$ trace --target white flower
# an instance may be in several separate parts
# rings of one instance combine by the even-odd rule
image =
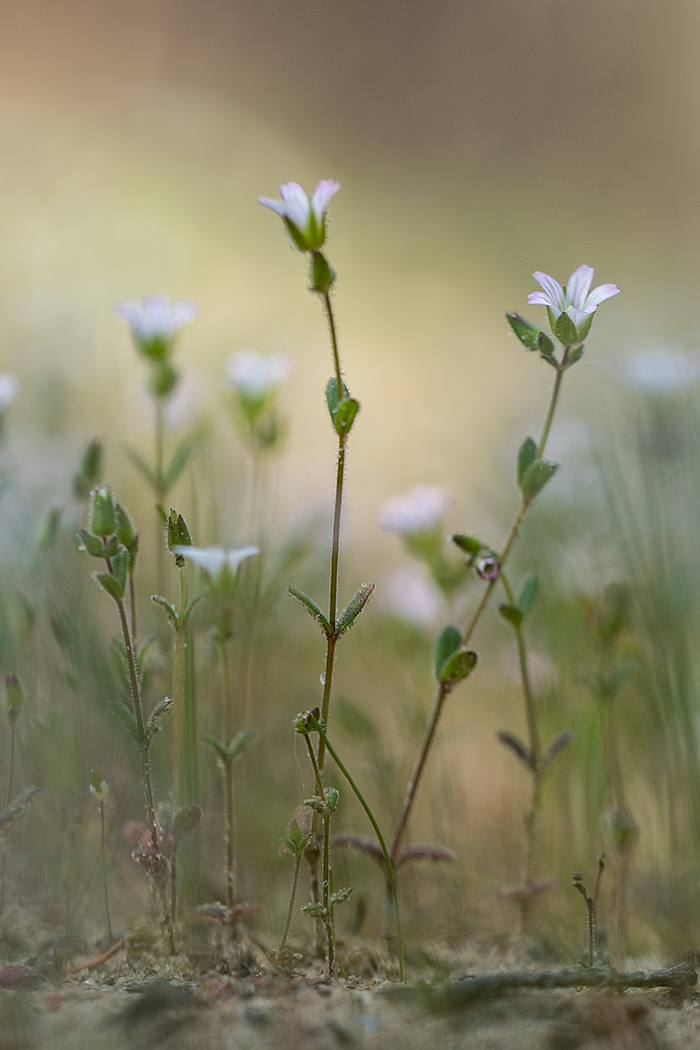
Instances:
[[[340,184],[330,179],[319,181],[310,197],[298,183],[292,182],[280,186],[280,200],[264,197],[258,197],[258,203],[275,211],[285,222],[296,244],[302,251],[315,250],[323,245],[325,238],[325,213],[330,201],[340,188]]]
[[[624,377],[633,385],[638,386],[653,394],[671,394],[697,381],[700,377],[700,355],[690,354],[678,349],[658,347],[640,351],[626,358],[622,363]]]
[[[10,374],[0,374],[0,413],[4,412],[14,401],[18,394],[20,386],[19,380],[14,376]]]
[[[381,525],[385,530],[405,535],[413,535],[431,530],[438,525],[453,503],[453,496],[447,489],[438,485],[418,485],[406,493],[389,499],[382,505],[379,516]]]
[[[434,627],[444,613],[442,597],[438,588],[429,576],[417,566],[407,566],[396,571],[390,576],[382,590],[384,605],[393,615],[421,627]]]
[[[193,301],[183,300],[171,303],[167,296],[153,295],[143,299],[141,304],[122,302],[115,305],[114,311],[128,323],[138,348],[146,357],[161,358],[167,353],[179,329],[196,317],[200,309]]]
[[[202,548],[186,545],[176,545],[172,547],[173,553],[186,557],[203,570],[212,581],[217,581],[226,567],[233,577],[242,562],[249,557],[259,553],[259,547],[251,546],[227,551],[221,546],[213,546]]]
[[[546,274],[539,271],[534,271],[533,276],[544,290],[528,294],[528,304],[538,304],[550,307],[556,320],[564,311],[570,316],[577,327],[596,311],[599,304],[620,292],[617,286],[610,283],[601,285],[590,292],[594,269],[584,263],[572,273],[564,289],[557,280]]]
[[[252,350],[241,350],[230,356],[226,368],[227,376],[240,395],[249,400],[262,400],[290,374],[292,365],[290,359],[282,353],[275,353],[264,355]]]

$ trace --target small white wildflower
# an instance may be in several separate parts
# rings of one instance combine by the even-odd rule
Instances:
[[[322,247],[325,240],[325,214],[330,201],[340,188],[340,184],[330,179],[319,181],[310,197],[298,183],[292,182],[280,186],[280,200],[264,197],[258,197],[258,203],[271,209],[283,219],[296,245],[303,251],[313,251]]]
[[[115,305],[114,311],[128,323],[138,349],[144,356],[154,359],[160,359],[166,355],[179,329],[194,319],[199,312],[199,307],[193,301],[183,300],[171,303],[168,297],[163,295],[155,295],[144,298],[141,304],[122,302]]]
[[[640,351],[627,357],[622,363],[623,377],[632,385],[640,387],[650,393],[660,395],[675,393],[683,388],[696,382],[700,377],[700,355],[687,353],[679,349],[658,347]]]
[[[231,355],[227,363],[226,370],[230,382],[242,397],[251,400],[262,400],[276,387],[280,385],[290,374],[292,366],[290,359],[282,353],[275,353],[264,355],[254,350],[241,350]]]
[[[386,500],[380,510],[379,520],[384,530],[404,535],[414,535],[432,530],[440,523],[452,505],[454,496],[446,489],[438,485],[419,485],[403,494]]]
[[[240,549],[226,550],[221,546],[216,545],[203,548],[186,545],[176,545],[172,547],[173,553],[186,557],[203,570],[214,583],[218,579],[226,567],[233,577],[243,561],[251,556],[259,553],[259,548],[255,546],[248,546]]]
[[[416,565],[410,565],[397,570],[389,577],[382,588],[383,603],[388,612],[397,617],[415,625],[428,628],[436,625],[444,613],[444,605],[441,594],[437,586],[422,568]]]
[[[552,309],[555,319],[565,312],[570,316],[577,327],[594,313],[600,303],[620,292],[616,285],[609,283],[601,285],[590,291],[594,270],[584,263],[572,273],[566,286],[562,287],[556,279],[540,271],[534,271],[533,276],[543,290],[528,294],[528,303],[544,305]]]

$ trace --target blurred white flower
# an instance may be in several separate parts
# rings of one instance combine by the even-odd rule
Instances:
[[[259,553],[259,547],[251,546],[227,551],[222,546],[213,546],[202,548],[185,545],[175,545],[172,549],[175,554],[185,556],[204,571],[212,581],[216,581],[226,567],[233,577],[243,561],[249,557]]]
[[[676,348],[655,347],[640,351],[627,357],[622,363],[623,376],[627,382],[654,394],[667,394],[677,392],[682,388],[695,382],[700,378],[700,353],[688,353]]]
[[[323,245],[325,238],[325,213],[330,201],[340,188],[340,184],[330,179],[319,181],[310,197],[299,183],[291,182],[280,186],[280,200],[264,197],[258,197],[258,203],[273,210],[285,221],[296,244],[303,251],[315,250]]]
[[[454,497],[445,487],[437,485],[419,485],[403,494],[386,500],[380,509],[379,518],[381,525],[385,530],[403,535],[413,535],[431,530],[439,524],[452,505]]]
[[[14,401],[18,394],[20,386],[19,380],[14,376],[10,374],[0,374],[0,413],[5,411]]]
[[[241,350],[231,355],[226,366],[226,373],[233,386],[243,397],[252,400],[262,400],[272,390],[284,381],[291,372],[292,364],[289,358],[282,353],[262,354],[254,350]]]
[[[594,270],[584,263],[572,273],[564,289],[557,280],[542,272],[536,271],[532,274],[543,290],[528,294],[528,303],[548,306],[557,319],[563,311],[570,315],[575,325],[579,326],[587,317],[595,312],[599,304],[620,292],[617,286],[610,283],[602,285],[590,291]]]
[[[146,356],[155,358],[164,356],[179,329],[196,317],[200,309],[193,301],[183,300],[171,303],[168,297],[163,295],[152,295],[144,298],[141,304],[122,302],[114,305],[114,311],[128,323],[135,341],[140,351]]]
[[[381,591],[384,606],[392,614],[406,621],[421,627],[434,627],[444,614],[444,605],[441,593],[431,578],[416,564],[396,570],[387,580]]]

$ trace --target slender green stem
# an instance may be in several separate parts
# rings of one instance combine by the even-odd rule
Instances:
[[[164,398],[156,396],[155,401],[155,496],[157,505],[162,506],[166,497],[164,474]],[[159,593],[165,593],[165,547],[162,534],[163,524],[160,511],[157,506],[155,530],[157,580]]]
[[[327,963],[329,976],[332,972],[334,955],[334,940],[329,907],[330,863],[330,814],[324,812],[323,821],[322,878],[322,888],[323,924],[326,930],[327,946]],[[304,737],[314,775],[316,792],[318,799],[325,800],[322,772],[310,739],[307,733]],[[317,872],[317,853],[313,856],[314,862],[311,868],[312,880],[312,890],[315,900],[318,895]],[[315,841],[318,824],[318,814],[314,812],[315,820],[312,824],[312,841]],[[317,924],[317,937],[320,932]]]
[[[295,866],[285,927],[278,951],[282,952],[285,948],[292,920],[294,905],[296,898],[301,863],[303,858],[303,850],[295,856]]]
[[[397,929],[400,981],[404,980],[402,933],[400,911],[397,891],[394,877],[392,860],[387,849],[384,839],[378,824],[368,804],[354,780],[330,743],[324,730],[317,723],[316,728],[322,741],[340,770],[347,780],[367,815],[373,827],[383,853],[394,905]]]
[[[105,906],[109,940],[113,943],[114,939],[111,922],[109,903],[106,855],[105,834],[105,823],[104,800],[100,798],[101,834],[101,845],[103,876],[103,886]]]
[[[336,326],[332,307],[332,303],[329,291],[323,294],[324,305],[329,325],[337,390],[339,401],[343,399],[343,385]]]
[[[449,691],[446,686],[441,684],[438,688],[423,738],[411,775],[393,837],[391,855],[396,860],[412,809],[418,788],[433,742],[443,707]],[[561,365],[557,369],[557,373],[536,455],[541,458],[544,452],[559,398],[562,379],[568,357],[568,348],[565,349]],[[510,529],[498,559],[500,570],[505,565],[531,501],[523,498]],[[497,580],[493,579],[488,582],[477,607],[462,635],[462,647],[468,645],[496,584]]]
[[[184,565],[178,567],[179,599],[178,621],[174,625],[175,636],[173,682],[172,749],[172,778],[171,821],[175,820],[180,807],[181,755],[185,684],[185,638],[186,626],[184,622],[184,616],[186,604],[186,581]],[[171,857],[171,912],[174,922],[177,916],[177,855],[174,847]]]
[[[10,718],[10,738],[9,761],[7,785],[5,807],[9,806],[13,797],[13,791],[15,752],[15,723],[14,718]],[[18,713],[14,710],[13,714]]]
[[[233,764],[231,756],[223,760],[224,796],[224,836],[226,855],[227,906],[231,910],[235,904],[235,830]],[[230,676],[227,640],[221,640],[220,645],[220,660],[222,699],[223,733],[224,746],[228,748],[232,740],[233,728],[232,698],[230,692]]]
[[[541,750],[536,706],[532,692],[527,657],[527,650],[522,625],[514,626],[517,642],[521,678],[526,709],[530,749],[534,769],[539,767],[540,756]],[[504,573],[501,571],[500,576],[508,601],[511,605],[515,604],[513,592]]]

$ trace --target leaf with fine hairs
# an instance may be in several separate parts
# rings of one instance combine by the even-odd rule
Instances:
[[[400,850],[393,866],[397,868],[408,862],[416,860],[429,860],[434,862],[457,863],[457,856],[452,850],[438,844],[426,843],[428,844],[418,844],[404,848]]]
[[[506,747],[514,753],[518,759],[524,763],[528,768],[533,769],[533,761],[531,753],[529,749],[516,735],[506,731],[500,731],[496,733],[497,739]]]

